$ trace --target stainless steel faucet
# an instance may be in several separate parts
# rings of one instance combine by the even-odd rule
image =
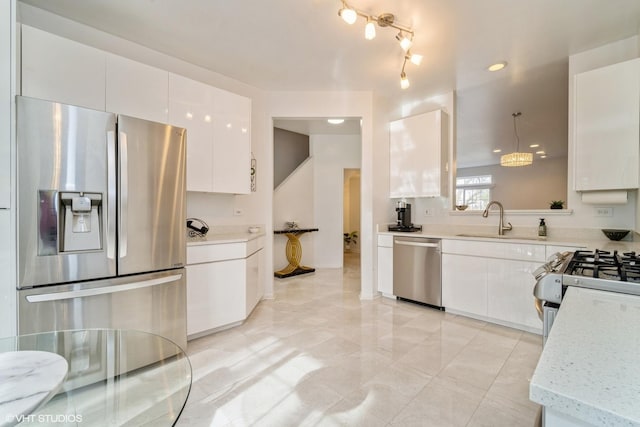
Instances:
[[[490,201],[484,211],[482,215],[485,218],[487,218],[489,213],[489,208],[494,204],[498,206],[499,210],[499,216],[498,235],[502,236],[505,233],[503,232],[512,230],[512,226],[511,223],[507,223],[507,225],[504,225],[504,210],[503,206],[500,202],[496,201]]]

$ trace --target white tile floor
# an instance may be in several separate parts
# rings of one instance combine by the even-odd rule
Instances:
[[[188,351],[193,368],[194,385],[178,426],[302,426],[306,425],[383,426],[533,426],[538,406],[528,400],[528,383],[541,351],[541,340],[539,336],[446,313],[409,303],[380,298],[373,301],[361,301],[359,297],[360,279],[357,258],[352,255],[347,258],[344,269],[319,270],[312,275],[275,281],[275,299],[261,302],[242,326],[189,342]]]

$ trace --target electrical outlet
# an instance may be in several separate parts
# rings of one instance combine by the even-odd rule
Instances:
[[[595,208],[595,216],[600,217],[609,217],[613,216],[613,208],[611,207],[599,207]]]
[[[425,211],[425,216],[429,217],[433,217],[434,215],[434,208],[426,208]]]
[[[239,208],[234,208],[234,216],[240,216],[244,214],[243,209]]]

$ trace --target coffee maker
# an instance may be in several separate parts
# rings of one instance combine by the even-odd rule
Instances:
[[[421,227],[414,227],[411,221],[411,204],[407,203],[403,201],[397,201],[395,209],[397,213],[397,218],[396,225],[389,225],[389,231],[407,231],[412,232],[421,230]]]

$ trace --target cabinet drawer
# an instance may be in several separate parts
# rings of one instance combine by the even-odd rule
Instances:
[[[545,245],[527,244],[477,241],[453,240],[446,239],[442,241],[442,252],[445,253],[492,258],[545,262]]]
[[[246,258],[246,243],[240,242],[238,243],[211,244],[190,246],[187,247],[187,265],[197,264],[202,263],[228,260]]]

